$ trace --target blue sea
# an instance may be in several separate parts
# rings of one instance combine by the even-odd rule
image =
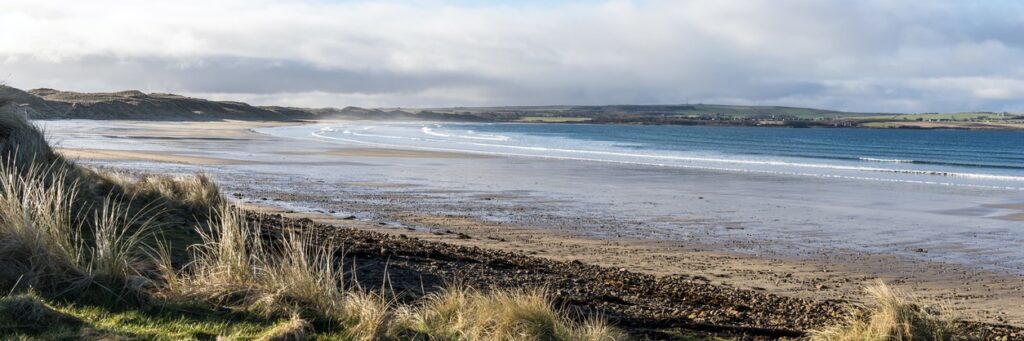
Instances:
[[[918,130],[835,128],[796,129],[790,128],[560,124],[378,123],[335,123],[319,125],[310,135],[319,139],[380,146],[502,155],[568,159],[668,167],[697,168],[736,172],[769,173],[814,177],[834,177],[872,181],[889,181],[956,186],[1024,189],[1024,132],[1004,131]]]

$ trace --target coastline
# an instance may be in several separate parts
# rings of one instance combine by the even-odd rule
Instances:
[[[696,243],[663,242],[635,239],[601,239],[535,228],[509,226],[451,216],[414,216],[399,220],[403,225],[425,227],[430,229],[414,229],[314,212],[300,212],[270,204],[254,203],[242,207],[296,219],[307,219],[325,224],[455,245],[502,251],[566,262],[578,262],[662,277],[683,275],[704,280],[710,284],[814,301],[857,300],[864,285],[879,279],[913,293],[929,302],[947,305],[963,317],[984,322],[1024,326],[1024,298],[1020,294],[1024,288],[1024,281],[1018,276],[990,272],[951,264],[906,259],[896,255],[863,253],[850,251],[799,258],[791,257],[760,257],[747,254],[717,250],[713,246]]]
[[[819,129],[842,128],[871,129],[883,130],[894,129],[923,130],[958,130],[981,131],[1024,131],[1024,123],[996,123],[974,122],[929,122],[905,121],[851,121],[847,120],[797,121],[747,121],[741,120],[737,122],[725,121],[697,120],[690,120],[679,122],[621,121],[589,121],[504,121],[495,123],[516,123],[533,124],[537,123],[558,124],[595,124],[618,125],[659,125],[741,127],[776,128],[785,128],[804,129],[815,128]]]
[[[295,203],[322,200],[316,194],[308,195],[294,184],[272,190],[236,191],[234,197],[272,212],[280,212],[298,218],[308,218],[337,225],[400,235],[404,234],[430,241],[516,252],[550,259],[581,262],[661,276],[680,274],[705,277],[711,283],[775,294],[820,300],[855,297],[865,282],[880,277],[935,302],[950,302],[958,312],[983,321],[1024,325],[1024,300],[1020,295],[1024,282],[1020,277],[964,268],[956,265],[905,259],[895,255],[852,253],[798,257],[761,256],[716,250],[717,245],[707,245],[697,242],[661,242],[632,238],[597,238],[566,231],[481,220],[449,213],[424,215],[414,212],[403,215],[386,213],[372,217],[352,219],[327,212],[329,207],[307,207],[305,212],[296,209]],[[232,141],[272,141],[276,138],[252,132],[253,124],[236,122],[205,129],[177,124],[173,126],[147,122],[129,135],[121,135],[120,139],[130,141],[151,141],[155,138],[172,142],[182,138],[198,140],[214,145],[228,138]],[[137,167],[140,162],[221,167],[235,165],[221,158],[162,151],[116,152],[81,148],[73,150],[79,160],[132,171],[145,171],[153,168]],[[384,158],[414,158],[456,161],[472,155],[365,148],[340,148],[328,154],[339,156],[367,159]],[[409,186],[393,179],[384,178],[374,183],[364,183],[359,186],[375,188],[382,206],[410,200],[409,194],[394,190]],[[226,181],[234,184],[267,181],[257,175],[245,175]],[[516,198],[503,198],[493,195],[480,200],[516,202]],[[231,176],[222,172],[216,176]]]

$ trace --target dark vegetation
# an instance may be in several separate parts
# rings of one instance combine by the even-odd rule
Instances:
[[[1005,113],[969,113],[904,115],[855,113],[794,107],[715,105],[704,104],[664,105],[550,106],[491,107],[464,107],[417,109],[403,108],[381,109],[368,109],[355,107],[314,109],[302,108],[255,106],[237,102],[211,101],[169,94],[147,94],[137,91],[126,91],[110,93],[81,93],[42,89],[24,91],[0,85],[0,97],[12,99],[8,109],[35,119],[76,119],[175,120],[194,121],[231,119],[236,120],[282,121],[324,119],[457,121],[466,122],[529,122],[562,123],[676,125],[748,126],[805,128],[812,127],[829,127],[983,129],[1024,129],[1024,116]]]

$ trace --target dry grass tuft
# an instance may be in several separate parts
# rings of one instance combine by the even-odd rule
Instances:
[[[131,204],[109,196],[101,200],[86,200],[81,190],[85,173],[52,152],[40,132],[22,117],[5,112],[0,117],[0,152],[4,153],[0,162],[0,270],[0,284],[68,292],[99,282],[112,289],[141,288],[146,280],[139,274],[148,260],[143,251],[143,240],[149,232],[151,221],[127,213]]]
[[[76,209],[76,184],[67,184],[66,173],[53,167],[29,167],[23,175],[15,166],[0,164],[0,264],[5,270],[0,275],[0,282],[16,282],[19,286],[70,291],[98,282],[139,293],[146,280],[140,274],[140,269],[148,268],[149,259],[143,251],[143,241],[150,231],[151,220],[142,220],[139,215],[128,215],[125,211],[126,203],[111,197],[106,198],[97,209],[92,210],[92,220],[82,216],[87,210]]]
[[[873,301],[868,305],[854,311],[848,320],[842,324],[812,333],[810,339],[818,341],[893,341],[928,340],[954,340],[956,333],[955,320],[948,314],[925,306],[902,291],[890,287],[881,281],[866,288],[867,293]]]
[[[194,246],[194,260],[181,271],[175,271],[167,264],[165,297],[180,300],[195,300],[269,316],[283,316],[297,313],[333,327],[342,338],[353,340],[417,339],[426,340],[611,340],[626,339],[622,334],[602,321],[592,319],[578,324],[567,318],[565,313],[554,308],[551,297],[544,290],[496,290],[489,293],[457,286],[430,296],[419,306],[398,305],[381,295],[356,288],[346,288],[336,255],[339,249],[329,243],[319,243],[309,234],[286,231],[275,238],[266,241],[259,225],[245,220],[241,213],[223,206],[216,214],[208,229],[200,231],[204,242]]]
[[[289,319],[276,325],[263,336],[258,339],[260,341],[298,341],[307,340],[307,333],[312,327],[310,323],[303,319],[297,314],[293,314]]]
[[[177,202],[195,207],[206,209],[219,207],[226,202],[216,184],[205,174],[200,173],[190,177],[174,177],[149,175],[143,177],[133,184],[133,189],[139,193]]]
[[[312,234],[289,231],[282,233],[274,248],[278,251],[273,254],[258,255],[261,261],[259,272],[260,280],[268,287],[263,290],[276,293],[263,298],[257,304],[257,310],[266,314],[272,314],[281,306],[300,307],[306,311],[324,317],[337,317],[345,314],[345,303],[348,296],[343,283],[343,273],[336,264],[336,258],[339,248],[328,242],[318,244],[314,239]]]
[[[330,246],[314,247],[310,236],[286,231],[275,243],[268,244],[264,239],[260,224],[247,221],[243,214],[225,204],[215,211],[207,227],[197,231],[203,242],[192,246],[193,260],[180,271],[164,271],[168,289],[178,288],[165,292],[170,298],[197,299],[269,316],[279,315],[298,310],[310,312],[320,316],[333,316],[339,313],[346,295],[341,282],[341,274],[334,265],[334,250]],[[159,263],[170,264],[169,260],[163,259]]]
[[[255,297],[259,286],[263,283],[258,282],[258,273],[263,265],[260,256],[265,254],[258,226],[252,226],[239,214],[224,205],[216,214],[218,219],[211,218],[207,229],[197,229],[203,242],[192,246],[193,256],[192,261],[179,271],[173,270],[169,252],[160,252],[159,264],[163,264],[166,285],[163,293],[168,299],[198,299],[215,303],[219,305],[252,306],[259,299]]]
[[[338,326],[348,338],[355,340],[375,340],[384,334],[390,314],[390,303],[378,295],[358,290],[346,290],[343,280],[344,273],[335,262],[338,248],[329,243],[323,244],[315,243],[312,235],[287,231],[269,243],[264,240],[260,224],[247,221],[241,213],[226,206],[216,211],[207,229],[199,231],[203,239],[203,243],[193,246],[193,261],[180,271],[162,270],[166,283],[164,297],[176,300],[196,300],[269,316],[279,316],[297,312]],[[168,269],[170,264],[165,251],[161,260],[162,268]]]
[[[48,167],[28,167],[23,170],[9,163],[0,163],[0,265],[4,269],[0,281],[12,286],[18,283],[25,286],[48,287],[59,282],[63,283],[72,278],[81,278],[87,271],[84,256],[86,250],[72,212],[75,198],[74,186],[65,186],[66,172]]]
[[[146,246],[145,242],[152,232],[154,223],[153,217],[143,218],[148,210],[144,209],[135,214],[128,213],[128,207],[132,206],[130,202],[125,202],[108,196],[94,213],[92,240],[94,245],[90,250],[88,270],[90,274],[105,283],[117,283],[136,297],[145,297],[145,290],[150,281],[142,274],[142,270],[147,270],[153,268],[152,258],[145,252]]]
[[[416,339],[431,340],[621,340],[627,337],[601,320],[592,319],[579,323],[567,319],[565,313],[553,307],[551,297],[542,289],[526,289],[496,290],[488,293],[460,286],[454,286],[426,298],[422,305],[402,314],[397,333]]]
[[[122,193],[142,201],[172,207],[183,207],[191,210],[194,216],[205,216],[212,210],[220,207],[227,203],[216,183],[207,175],[202,173],[190,176],[145,175],[137,177],[121,172],[105,172],[96,174],[99,179],[106,183],[111,184]]]

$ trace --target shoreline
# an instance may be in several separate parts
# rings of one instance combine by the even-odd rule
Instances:
[[[288,213],[286,215],[395,235],[409,235],[429,241],[439,241],[449,244],[517,252],[548,259],[581,262],[661,276],[680,274],[705,277],[712,283],[774,294],[819,300],[857,297],[863,284],[874,278],[889,278],[891,284],[908,289],[934,302],[951,302],[955,310],[982,321],[1024,325],[1024,300],[1021,296],[1024,280],[1019,276],[1004,275],[947,264],[910,260],[894,255],[849,254],[840,262],[825,261],[831,255],[791,259],[715,251],[713,245],[659,242],[621,238],[603,239],[527,226],[514,226],[450,214],[426,215],[413,213],[388,219],[347,219],[326,213]],[[247,124],[233,123],[219,128],[192,130],[155,124],[133,134],[159,137],[188,138],[229,137],[242,140],[265,140],[274,138],[250,131]],[[123,167],[118,161],[144,162],[212,166],[232,166],[227,163],[189,163],[190,159],[198,156],[159,152],[136,152],[127,154],[128,160],[104,159],[102,155],[79,149],[80,160],[90,160],[113,167]],[[337,155],[379,158],[461,159],[460,155],[438,155],[416,151],[397,151],[373,148],[341,148]],[[302,197],[301,189],[293,186],[278,193],[264,191],[236,194],[236,198],[258,203],[280,204],[315,201],[320,198]],[[370,187],[401,188],[404,184],[388,179],[382,179]],[[382,201],[403,200],[402,195],[382,190],[378,193]],[[283,213],[294,210],[286,205],[270,211]],[[235,181],[261,181],[257,177]],[[389,221],[399,222],[398,226],[387,225]],[[505,200],[493,196],[491,200]]]
[[[400,226],[393,226],[379,221],[361,220],[315,212],[300,212],[274,205],[272,198],[269,204],[244,204],[240,207],[296,219],[308,219],[319,223],[455,245],[510,252],[564,262],[577,262],[661,277],[686,276],[706,280],[710,284],[814,301],[855,300],[861,296],[863,287],[878,279],[913,293],[931,303],[949,306],[962,316],[983,322],[1024,326],[1024,299],[1020,294],[1024,288],[1024,277],[991,272],[950,264],[905,259],[897,255],[871,254],[853,252],[802,258],[780,257],[762,257],[734,252],[715,250],[715,246],[634,239],[601,239],[542,229],[510,226],[451,216],[416,216],[406,220],[399,219]],[[841,261],[831,261],[833,257],[845,259]]]
[[[955,130],[978,131],[999,131],[1024,132],[1024,123],[990,123],[968,122],[925,122],[903,121],[869,121],[865,122],[845,121],[830,122],[796,121],[760,123],[751,122],[731,123],[724,121],[688,121],[684,123],[634,122],[617,122],[567,121],[563,122],[555,121],[495,121],[490,123],[554,124],[632,125],[690,126],[767,128],[784,129],[830,129],[841,128],[887,130]]]

